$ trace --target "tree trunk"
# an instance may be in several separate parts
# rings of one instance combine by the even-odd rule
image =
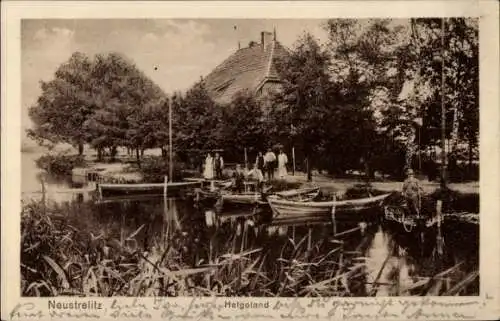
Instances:
[[[114,161],[115,161],[117,153],[117,148],[118,147],[114,146],[110,148],[110,152],[111,160]]]
[[[102,161],[103,155],[102,150],[103,149],[99,147],[98,149],[97,147],[97,155],[98,161]]]
[[[136,148],[135,151],[136,151],[136,155],[137,163],[140,169],[141,165],[140,156],[139,148]]]
[[[83,143],[79,143],[78,146],[78,155],[81,156],[82,156],[84,151],[84,147]]]
[[[306,165],[307,177],[307,181],[310,182],[312,181],[312,168],[310,163],[309,156],[306,156]]]
[[[453,104],[453,117],[452,128],[450,144],[450,148],[449,152],[453,154],[456,150],[458,143],[459,124],[458,109],[458,104]]]
[[[474,145],[473,144],[473,140],[470,138],[469,137],[468,144],[468,179],[474,179],[473,166],[473,149]]]

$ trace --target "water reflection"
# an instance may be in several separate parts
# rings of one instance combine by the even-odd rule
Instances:
[[[331,240],[332,230],[330,226],[318,226],[313,228],[312,234],[307,227],[286,228],[280,233],[273,234],[264,226],[252,218],[252,210],[241,210],[229,213],[222,217],[216,217],[215,210],[213,220],[217,220],[219,225],[207,226],[206,211],[211,208],[195,207],[191,201],[171,198],[165,200],[159,199],[102,204],[85,203],[88,209],[83,216],[76,212],[71,220],[79,229],[89,231],[95,236],[106,235],[108,242],[112,243],[111,239],[116,239],[138,250],[147,252],[153,255],[159,255],[165,247],[181,244],[179,257],[193,267],[205,263],[212,264],[214,258],[227,253],[236,253],[259,248],[265,249],[270,257],[280,257],[283,246],[286,242],[298,243],[310,233],[313,245],[320,240]],[[478,227],[448,226],[443,229],[442,236],[446,245],[443,252],[437,250],[437,234],[427,232],[424,237],[401,233],[387,226],[376,224],[342,237],[344,257],[365,262],[365,273],[357,279],[352,279],[349,286],[354,295],[362,296],[369,295],[383,296],[402,295],[414,295],[422,293],[440,293],[449,281],[449,277],[462,278],[472,271],[478,268]],[[68,201],[74,199],[71,194],[50,193],[70,188],[68,182],[46,177],[48,197],[57,201]],[[38,184],[40,177],[40,171],[31,169],[27,174],[23,172],[23,193],[28,194],[34,190],[26,187]],[[432,287],[424,289],[420,286],[439,273],[459,265],[452,273],[432,283]],[[276,268],[276,261],[268,260],[263,268],[271,270]],[[467,294],[479,292],[477,282],[466,290]],[[327,245],[320,249],[326,254],[336,243],[323,242]],[[339,231],[352,229],[353,225],[338,226]],[[166,258],[174,261],[179,258]],[[177,244],[168,244],[169,240]]]

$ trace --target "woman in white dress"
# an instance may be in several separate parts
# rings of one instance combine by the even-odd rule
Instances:
[[[214,177],[214,163],[213,158],[209,152],[206,157],[205,162],[203,176],[206,179],[213,179]]]
[[[278,176],[280,179],[284,179],[286,177],[287,173],[286,165],[288,161],[286,154],[281,150],[278,156]]]

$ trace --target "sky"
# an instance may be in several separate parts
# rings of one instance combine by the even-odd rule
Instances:
[[[21,58],[22,124],[23,128],[29,128],[31,124],[28,115],[28,108],[35,103],[41,92],[39,82],[53,79],[54,73],[59,65],[67,61],[73,52],[79,51],[91,56],[98,53],[119,52],[133,60],[139,68],[167,93],[179,90],[185,90],[211,71],[238,48],[238,42],[245,48],[251,40],[260,42],[260,32],[276,30],[277,40],[291,49],[298,37],[306,31],[311,33],[322,42],[327,40],[327,34],[322,28],[323,20],[290,19],[286,20],[254,19],[199,19],[195,20],[181,19],[103,19],[99,20],[85,19],[62,19],[44,20],[35,20],[23,20],[21,24]]]

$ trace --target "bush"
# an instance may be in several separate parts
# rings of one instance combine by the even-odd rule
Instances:
[[[159,156],[152,156],[143,159],[140,166],[139,170],[141,173],[145,182],[155,183],[159,183],[164,181],[164,177],[169,175],[169,161]],[[174,161],[173,181],[181,181],[183,178],[183,172],[186,167],[185,163],[178,161]]]
[[[50,174],[57,175],[71,175],[73,168],[78,167],[85,167],[86,163],[83,156],[76,155],[72,155],[56,154],[57,155],[46,154],[37,159],[36,162],[36,166],[46,171]]]

